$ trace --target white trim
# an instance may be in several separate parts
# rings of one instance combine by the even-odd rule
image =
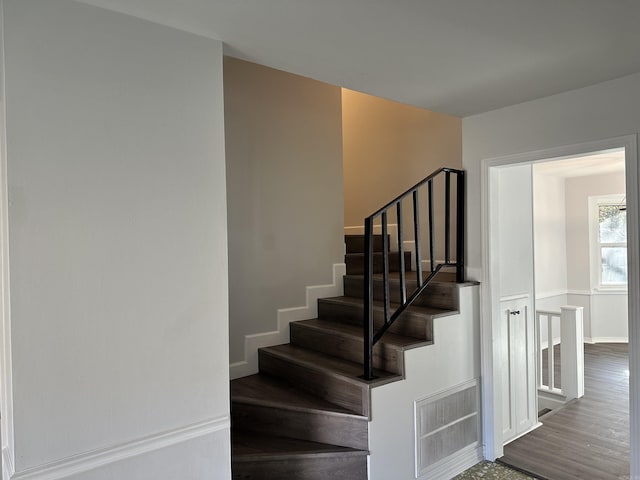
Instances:
[[[0,0],[0,66],[0,102],[1,106],[0,117],[0,313],[1,317],[0,340],[0,360],[1,364],[0,373],[0,424],[1,447],[3,451],[7,450],[7,459],[2,461],[4,479],[11,472],[14,464],[13,384],[12,377],[11,316],[10,299],[9,270],[8,199],[7,166],[6,117],[6,77],[5,70],[4,19],[4,0]]]
[[[499,276],[496,222],[492,222],[491,206],[496,202],[496,188],[492,188],[497,180],[497,167],[510,165],[534,163],[546,160],[577,157],[589,153],[625,148],[625,157],[628,231],[629,319],[631,385],[640,384],[640,310],[640,249],[639,226],[640,204],[637,187],[640,182],[637,161],[637,135],[628,135],[619,137],[492,158],[481,159],[481,226],[482,248],[481,253],[482,277],[481,300],[482,389],[483,401],[483,438],[486,458],[492,460],[502,455],[502,386],[500,380],[503,366],[495,360],[493,318],[499,318]],[[631,478],[640,478],[640,449],[637,443],[640,439],[640,392],[630,389]]]
[[[513,301],[520,300],[528,299],[530,296],[528,293],[524,292],[522,293],[517,294],[501,297],[499,298],[500,303]]]
[[[567,295],[586,296],[592,296],[593,294],[593,292],[589,290],[567,290]]]
[[[628,295],[628,289],[608,288],[597,288],[593,290],[556,290],[540,293],[536,293],[535,296],[536,300],[550,298],[565,295],[587,296],[610,295]]]
[[[628,290],[625,288],[623,289],[611,287],[612,288],[600,287],[602,288],[597,288],[592,291],[592,295],[596,296],[601,295],[628,295]]]
[[[277,330],[244,336],[244,360],[230,365],[230,380],[258,373],[258,349],[289,342],[289,323],[294,321],[317,318],[317,299],[343,295],[343,278],[346,272],[346,267],[345,263],[333,264],[333,284],[306,286],[306,302],[304,306],[280,309],[277,312]]]
[[[439,479],[446,480],[450,479],[483,460],[483,453],[480,437],[481,411],[480,396],[480,378],[473,378],[444,390],[414,400],[414,432],[415,436],[414,445],[414,475],[416,479]],[[476,410],[471,413],[437,429],[430,432],[432,434],[450,426],[464,419],[477,416],[478,442],[468,445],[435,463],[425,468],[420,469],[419,452],[419,439],[422,432],[419,432],[418,410],[421,403],[426,402],[433,402],[470,388],[476,388]]]
[[[453,454],[431,468],[426,470],[423,474],[414,478],[421,480],[448,480],[458,475],[468,469],[479,463],[483,460],[482,446],[471,445]]]
[[[549,291],[540,293],[536,292],[535,295],[535,299],[538,300],[556,297],[566,295],[568,292],[568,290],[551,290],[553,291]]]
[[[596,344],[597,343],[629,343],[629,338],[625,337],[590,337],[588,342],[587,342],[587,338],[585,336],[585,342],[588,343]]]
[[[222,430],[230,430],[230,417],[225,415],[214,419],[211,419],[195,424],[182,427],[106,448],[69,457],[55,462],[18,472],[11,471],[6,480],[58,480],[130,458],[155,451],[194,439],[206,436]],[[10,457],[3,450],[3,460],[10,463]]]
[[[534,430],[542,426],[542,422],[537,422],[529,428],[506,441],[503,445],[506,445],[530,433]]]
[[[545,408],[552,410],[554,410],[563,406],[566,404],[566,398],[563,394],[538,389],[538,409],[541,410]]]

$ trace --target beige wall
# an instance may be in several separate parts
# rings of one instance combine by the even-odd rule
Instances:
[[[276,309],[305,305],[305,286],[332,283],[332,264],[343,262],[343,214],[341,96],[340,88],[236,59],[225,58],[224,69],[227,170],[230,303],[230,359],[232,363],[244,359],[244,335],[276,330]]]
[[[345,226],[362,226],[364,218],[438,168],[444,166],[462,168],[462,140],[461,119],[394,102],[349,90],[343,88],[342,96],[344,195],[344,214]]]
[[[611,173],[613,174],[567,178],[566,183],[566,212],[567,224],[566,228],[567,244],[570,248],[567,249],[567,282],[569,290],[590,290],[592,286],[590,280],[590,268],[589,227],[589,213],[588,200],[590,196],[595,196],[615,194],[623,194],[625,190],[625,173]]]

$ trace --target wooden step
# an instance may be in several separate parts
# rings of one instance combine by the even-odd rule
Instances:
[[[364,253],[365,235],[345,235],[345,244],[346,248],[345,252],[348,254],[353,253]],[[374,252],[383,252],[383,235],[373,235],[373,246]],[[387,235],[388,240],[390,243],[390,237],[391,236]]]
[[[363,363],[364,353],[363,331],[362,326],[323,319],[313,319],[290,323],[291,344],[317,351],[358,363]],[[374,347],[373,363],[375,368],[402,375],[404,374],[404,351],[412,348],[431,344],[423,339],[403,336],[387,332]]]
[[[458,310],[458,296],[459,292],[457,284],[445,281],[432,281],[427,287],[425,291],[414,301],[413,306],[422,306],[433,307],[448,310]],[[353,297],[362,298],[364,291],[364,277],[361,275],[344,275],[344,295]],[[390,274],[389,284],[390,301],[398,304],[401,300],[399,273],[394,272]],[[382,275],[376,274],[373,278],[373,285],[374,299],[382,301],[383,297],[383,284]],[[406,287],[407,297],[411,295],[417,288],[417,282],[415,271],[410,274],[406,275]],[[428,274],[424,273],[422,277],[426,278]],[[442,278],[438,274],[435,279]]]
[[[364,274],[364,253],[348,253],[345,255],[346,273],[351,275]],[[373,256],[373,263],[374,273],[382,273],[383,269],[383,254],[380,252],[375,252]],[[389,271],[394,272],[399,270],[399,252],[389,252]],[[411,252],[404,252],[405,262],[405,267],[406,271],[412,271],[413,268],[411,262]]]
[[[232,416],[233,428],[265,434],[276,432],[281,436],[297,439],[365,450],[368,448],[368,418],[363,416],[354,414],[346,409],[303,391],[286,381],[264,374],[258,374],[231,381]]]
[[[370,413],[370,388],[401,379],[399,375],[380,370],[375,370],[376,379],[369,381],[358,378],[363,372],[363,365],[307,349],[288,344],[259,349],[259,371],[265,373],[285,379],[304,390],[325,400],[343,407],[357,414],[369,417]]]
[[[341,480],[367,480],[367,459],[368,451],[266,435],[234,429],[232,437],[232,478],[239,480],[325,480],[329,478]]]
[[[388,332],[418,339],[433,341],[433,319],[456,314],[457,311],[448,310],[431,307],[418,307],[410,306],[403,314],[390,328]],[[318,318],[359,325],[363,324],[364,311],[362,299],[346,296],[318,299]],[[384,310],[381,302],[374,302],[373,308],[374,318],[374,325],[378,330],[384,323]],[[391,307],[394,311],[398,305],[391,303]]]

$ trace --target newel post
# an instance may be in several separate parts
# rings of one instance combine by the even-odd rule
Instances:
[[[583,397],[584,393],[584,344],[583,321],[583,307],[573,306],[563,306],[561,309],[561,379],[562,391],[567,400]]]

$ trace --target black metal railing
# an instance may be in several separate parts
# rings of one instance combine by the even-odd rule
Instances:
[[[368,380],[375,378],[373,370],[373,348],[383,335],[398,318],[424,291],[437,274],[445,267],[456,267],[456,282],[464,282],[464,239],[465,195],[465,171],[442,167],[365,219],[364,312],[364,378]],[[418,287],[408,295],[407,286],[403,230],[403,201],[412,196],[413,224],[413,231],[415,246],[415,272]],[[382,260],[383,299],[384,322],[376,332],[374,325],[373,294],[374,256],[374,228],[378,218],[382,237]],[[391,312],[390,290],[388,216],[395,210],[399,259],[398,263],[400,304]],[[439,263],[436,259],[436,244],[434,210],[436,206],[434,202],[434,181],[444,174],[444,261]],[[429,273],[423,279],[420,203],[419,193],[426,184],[428,229]],[[456,223],[455,260],[451,259],[451,174],[456,175]]]

